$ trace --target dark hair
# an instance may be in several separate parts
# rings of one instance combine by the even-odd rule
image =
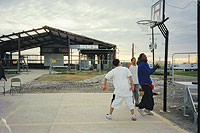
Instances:
[[[132,56],[131,61],[134,59],[137,60],[135,59],[137,58],[133,57]]]
[[[137,65],[142,62],[145,61],[141,58],[146,54],[142,53],[141,53],[138,58]]]
[[[113,63],[114,66],[118,66],[119,62],[120,62],[119,59],[115,59],[114,58]]]

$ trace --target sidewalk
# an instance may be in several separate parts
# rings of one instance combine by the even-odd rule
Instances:
[[[131,121],[131,115],[124,102],[120,109],[113,112],[112,120],[108,120],[105,118],[107,113],[109,112],[109,106],[112,95],[111,93],[58,93],[54,94],[16,94],[13,96],[0,96],[0,115],[6,119],[8,124],[11,128],[13,133],[68,133],[66,132],[73,133],[123,133],[121,132],[128,133],[172,133],[187,132],[180,128],[164,118],[155,113],[153,116],[142,116],[135,110],[137,116],[137,121]],[[0,119],[0,132],[6,132],[8,131]]]
[[[10,90],[11,83],[11,79],[14,78],[19,78],[21,79],[21,83],[24,84],[28,82],[32,81],[37,78],[45,74],[48,74],[49,72],[49,70],[35,69],[30,69],[29,72],[25,72],[19,73],[21,74],[11,78],[10,77],[6,83],[5,81],[5,90],[8,91]],[[1,87],[0,92],[0,93],[4,91],[3,90]]]

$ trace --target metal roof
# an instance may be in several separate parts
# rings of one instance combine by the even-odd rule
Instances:
[[[36,29],[29,30],[16,33],[13,33],[8,35],[4,35],[0,36],[0,49],[2,53],[9,52],[14,52],[18,51],[19,47],[18,46],[18,41],[20,41],[20,50],[25,50],[33,48],[40,47],[47,45],[54,45],[58,44],[65,45],[67,46],[67,42],[69,38],[70,40],[70,45],[99,45],[99,49],[115,49],[116,47],[116,45],[109,43],[101,41],[87,37],[69,32],[61,30],[47,26],[44,26],[44,27]]]

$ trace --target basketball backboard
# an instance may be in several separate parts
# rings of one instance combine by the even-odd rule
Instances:
[[[165,19],[164,16],[164,0],[160,0],[158,1],[154,4],[152,5],[151,10],[151,21],[161,22]]]

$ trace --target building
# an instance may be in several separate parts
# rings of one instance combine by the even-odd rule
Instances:
[[[89,66],[93,69],[97,69],[99,68],[102,70],[107,69],[111,69],[112,65],[110,61],[111,60],[116,57],[116,45],[87,37],[58,29],[46,26],[36,29],[14,33],[8,35],[4,35],[0,36],[0,57],[5,60],[4,64],[10,66],[17,66],[19,72],[22,66],[24,58],[28,58],[28,56],[26,57],[21,55],[21,51],[30,49],[38,47],[40,48],[40,52],[41,60],[36,63],[27,63],[28,66],[34,65],[45,66],[49,66],[53,63],[54,66],[67,66],[68,69],[73,69],[74,65],[72,61],[73,54],[72,52],[75,48],[78,52],[78,60],[75,62],[78,62],[78,69],[80,70],[85,68]],[[17,51],[17,60],[13,60],[13,53]],[[27,62],[31,60],[27,59]]]
[[[189,71],[197,71],[198,69],[197,63],[185,63],[183,64],[175,64],[174,66],[174,70],[178,70]]]

